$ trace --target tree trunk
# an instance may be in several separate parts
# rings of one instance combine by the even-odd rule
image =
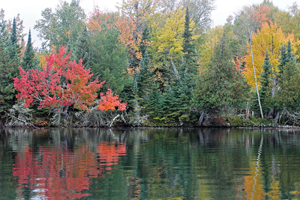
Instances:
[[[268,114],[268,118],[271,119],[275,118],[274,117],[274,108],[271,108]]]
[[[263,113],[261,105],[260,97],[258,89],[256,74],[255,69],[253,54],[251,37],[252,34],[250,34],[249,39],[249,41],[251,53],[252,60],[253,70],[255,81],[256,90],[258,99],[259,106],[261,114],[261,117],[264,118],[263,115]]]
[[[179,74],[174,63],[173,59],[170,59],[171,61],[172,66],[175,74],[178,80],[179,78],[180,80]]]
[[[273,79],[272,94],[272,99],[274,99],[276,90],[277,80],[276,78]],[[274,119],[274,108],[271,108],[269,112],[268,117],[270,119]]]
[[[116,117],[114,117],[109,126],[110,129],[111,127],[112,126],[114,121],[119,117],[120,117],[119,113]]]
[[[246,119],[248,119],[250,115],[250,103],[251,102],[247,101],[246,114]]]
[[[203,110],[199,119],[199,126],[201,126],[203,122],[205,114],[205,112]]]
[[[275,121],[275,123],[278,123],[279,122],[279,118],[280,116],[281,110],[278,110],[276,114]]]

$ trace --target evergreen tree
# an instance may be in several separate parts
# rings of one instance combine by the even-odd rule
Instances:
[[[35,62],[35,55],[32,44],[31,39],[31,31],[29,30],[28,38],[26,47],[24,55],[22,65],[21,63],[22,68],[26,71],[29,69],[34,68]]]
[[[289,40],[287,48],[287,60],[290,62],[295,63],[296,62],[294,54],[292,52],[291,41]]]
[[[266,51],[266,55],[263,66],[263,71],[261,74],[261,79],[260,96],[262,108],[264,113],[268,112],[271,107],[271,89],[272,91],[271,82],[271,72],[272,66],[270,62],[269,57],[268,51]]]
[[[11,108],[14,103],[15,99],[15,92],[13,82],[13,78],[17,77],[16,76],[16,64],[14,63],[14,59],[11,59],[11,41],[6,30],[6,25],[4,21],[3,21],[1,22],[0,23],[0,110],[6,110],[10,108]]]
[[[287,46],[283,45],[281,51],[281,56],[279,60],[279,66],[278,64],[279,74],[278,72],[277,76],[279,80],[280,81],[282,77],[283,73],[283,69],[286,64],[288,61],[287,53],[286,51],[286,47]]]
[[[132,84],[126,88],[126,94],[122,92],[125,88],[125,86],[130,84],[132,81],[125,72],[126,68],[128,65],[128,60],[126,50],[120,45],[119,36],[118,30],[114,28],[108,28],[104,26],[101,32],[96,33],[91,36],[92,45],[91,64],[91,70],[94,75],[94,78],[98,77],[102,81],[106,81],[103,87],[105,91],[108,87],[121,96],[125,102],[132,94]]]
[[[192,38],[192,32],[190,28],[190,23],[189,10],[187,7],[186,11],[185,20],[185,24],[183,36],[183,54],[184,52],[183,60],[183,64],[181,68],[181,74],[182,76],[185,72],[186,69],[188,73],[192,75],[197,75],[198,73],[198,67],[196,58],[195,47],[194,42]]]
[[[68,41],[67,45],[67,49],[66,54],[67,54],[71,51],[73,51],[73,39],[72,34],[71,34]],[[72,52],[72,57],[74,60],[73,54]]]
[[[88,31],[86,27],[84,27],[83,31],[77,39],[75,46],[72,52],[73,57],[76,62],[79,62],[80,59],[82,59],[82,64],[87,68],[91,67],[90,66],[90,47],[89,36]]]
[[[281,109],[285,107],[286,108],[291,111],[295,111],[299,109],[300,109],[300,92],[299,88],[300,80],[300,76],[298,72],[298,68],[297,63],[296,64],[294,53],[293,55],[290,40],[287,47],[287,51],[285,54],[281,52],[280,65],[279,63],[280,69],[279,90],[276,95],[276,104],[277,108]]]
[[[203,71],[196,81],[196,87],[193,93],[193,103],[194,107],[200,111],[211,112],[219,112],[223,108],[241,108],[245,104],[247,97],[249,93],[249,87],[245,81],[244,77],[236,70],[232,61],[232,53],[229,49],[225,35],[223,35],[219,42],[215,47],[213,56],[211,64],[207,70]]]

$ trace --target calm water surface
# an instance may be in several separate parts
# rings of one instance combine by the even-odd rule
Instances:
[[[300,132],[274,131],[233,130],[227,129],[150,129],[124,131],[96,129],[59,129],[30,131],[17,129],[19,130],[0,130],[0,199],[52,199],[56,200],[65,199],[114,199],[118,200],[127,199],[166,199],[171,200],[194,199],[300,199]]]

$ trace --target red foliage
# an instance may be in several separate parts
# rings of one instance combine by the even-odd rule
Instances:
[[[101,95],[101,100],[102,100],[97,107],[99,109],[102,111],[105,110],[105,111],[110,110],[115,110],[116,105],[118,108],[118,110],[123,111],[126,109],[126,105],[125,103],[121,103],[118,99],[118,95],[113,96],[112,91],[111,89],[108,89],[105,96],[102,92],[100,95]]]
[[[85,69],[81,59],[78,64],[74,61],[70,60],[71,56],[71,52],[65,56],[67,47],[60,46],[58,53],[54,53],[46,58],[46,64],[41,71],[30,69],[29,72],[25,72],[19,65],[20,74],[21,78],[14,78],[14,86],[16,90],[20,92],[17,96],[18,100],[26,99],[25,107],[28,107],[37,102],[39,103],[39,108],[53,108],[63,106],[69,106],[74,105],[74,107],[83,110],[87,110],[89,105],[95,105],[95,100],[98,96],[97,93],[106,81],[98,83],[98,77],[96,80],[89,82],[89,80],[93,75],[89,70]],[[116,108],[111,106],[111,102],[115,104],[115,106],[119,106],[119,110],[125,110],[126,104],[121,103],[116,95],[115,101],[109,101],[109,107],[112,111]],[[101,101],[101,105],[106,104]],[[101,99],[105,99],[104,95]]]
[[[84,190],[88,190],[91,182],[91,178],[95,178],[104,177],[105,173],[105,170],[111,170],[111,166],[117,165],[121,155],[126,155],[126,148],[125,144],[121,143],[117,146],[112,142],[101,142],[98,147],[98,154],[89,151],[87,146],[83,146],[77,149],[73,152],[67,149],[62,149],[58,150],[54,147],[49,148],[41,147],[38,152],[33,153],[32,149],[28,148],[23,152],[16,155],[13,171],[13,176],[18,177],[18,188],[27,187],[38,193],[39,196],[45,197],[45,199],[53,199],[57,200],[64,199],[72,199],[76,198],[79,199],[86,196],[90,196],[90,193],[83,193]]]

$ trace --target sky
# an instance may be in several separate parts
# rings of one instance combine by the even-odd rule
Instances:
[[[41,19],[41,12],[46,8],[50,8],[55,9],[61,0],[1,0],[0,9],[5,9],[5,19],[11,19],[19,13],[25,27],[24,32],[28,33],[30,28],[32,33],[32,38],[34,42],[34,47],[40,47],[41,42],[37,36],[37,31],[33,29],[34,26],[37,20]],[[227,17],[239,11],[243,6],[261,3],[264,0],[215,0],[215,10],[212,12],[213,26],[221,25],[225,24]],[[123,0],[81,0],[81,5],[84,9],[88,15],[93,9],[96,4],[101,10],[105,10],[116,11],[116,7],[117,3],[121,3]],[[288,10],[288,7],[292,5],[296,0],[273,0],[274,5],[284,10]],[[71,0],[67,0],[65,1],[71,2]],[[28,39],[24,38],[26,40]]]

